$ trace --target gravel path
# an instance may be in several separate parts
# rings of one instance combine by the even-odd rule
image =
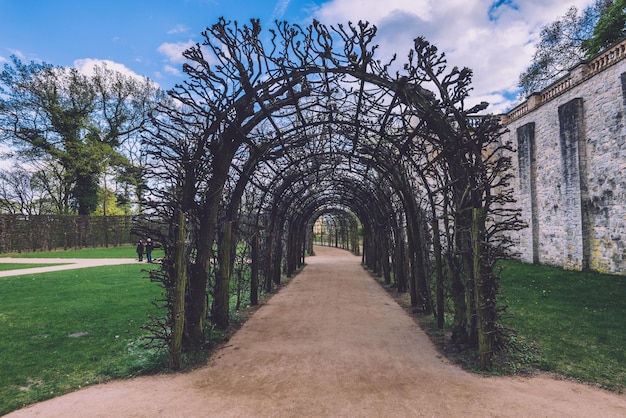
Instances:
[[[527,378],[486,378],[463,371],[440,356],[422,330],[360,266],[360,258],[340,250],[316,246],[316,256],[307,258],[307,267],[265,305],[261,307],[221,350],[215,353],[207,366],[187,373],[144,377],[94,386],[16,411],[7,417],[278,417],[626,417],[626,397],[580,384],[543,377]]]

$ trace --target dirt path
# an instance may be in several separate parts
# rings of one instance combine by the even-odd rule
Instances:
[[[344,251],[317,247],[317,256],[307,258],[307,267],[253,316],[213,358],[207,366],[190,373],[139,378],[94,386],[14,412],[7,417],[302,417],[513,417],[626,417],[626,397],[575,383],[544,378],[485,378],[465,372],[442,358],[415,322],[359,266],[360,259]]]

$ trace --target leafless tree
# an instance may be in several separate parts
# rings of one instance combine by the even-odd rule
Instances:
[[[169,251],[162,272],[170,314],[170,366],[180,366],[180,351],[203,346],[208,319],[221,329],[229,324],[229,292],[237,242],[248,235],[260,234],[260,260],[265,290],[302,266],[310,244],[313,219],[325,214],[337,220],[337,234],[362,227],[364,264],[390,281],[392,268],[398,291],[411,291],[411,301],[421,312],[441,314],[445,301],[441,296],[445,287],[453,295],[455,341],[479,349],[482,366],[488,367],[499,343],[497,281],[493,263],[506,253],[505,231],[521,227],[515,211],[503,212],[502,203],[511,203],[508,188],[511,145],[500,142],[503,129],[495,116],[478,116],[488,104],[466,108],[465,103],[471,89],[471,69],[447,68],[445,56],[423,38],[417,38],[403,65],[376,59],[375,27],[367,23],[327,26],[317,22],[305,27],[277,21],[267,42],[257,19],[244,26],[221,19],[203,33],[204,42],[185,51],[187,80],[169,92],[171,100],[162,104],[151,120],[156,128],[145,138],[149,156],[149,173],[153,181],[150,204]],[[359,221],[349,221],[351,212]]]

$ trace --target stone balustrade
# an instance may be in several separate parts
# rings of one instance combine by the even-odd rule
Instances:
[[[588,61],[584,61],[569,71],[568,74],[558,80],[540,92],[531,94],[525,101],[512,109],[503,116],[502,120],[505,125],[523,116],[534,109],[570,90],[575,86],[585,81],[624,59],[626,56],[626,37],[619,42],[608,48]]]

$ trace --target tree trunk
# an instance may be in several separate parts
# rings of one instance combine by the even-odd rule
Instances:
[[[204,331],[207,314],[207,285],[210,273],[213,239],[215,232],[214,223],[211,222],[211,211],[218,208],[207,209],[206,213],[200,220],[197,249],[196,261],[190,270],[189,285],[186,315],[185,345],[192,350],[197,350],[204,344],[205,340]]]
[[[173,306],[173,317],[172,332],[169,350],[169,368],[172,370],[179,370],[181,366],[181,355],[184,327],[185,313],[184,309],[185,305],[185,295],[187,282],[186,265],[184,253],[186,231],[185,224],[186,217],[185,213],[181,211],[178,215],[174,252],[174,260],[175,282]]]
[[[250,302],[251,306],[256,306],[258,303],[259,272],[259,233],[257,230],[252,237],[251,248],[251,281],[250,298]]]
[[[271,269],[272,273],[272,277],[271,278],[274,285],[279,286],[281,283],[281,277],[282,271],[281,267],[283,256],[283,246],[281,236],[282,235],[277,233],[274,238],[274,243],[273,258],[272,260],[273,264]],[[282,231],[282,225],[279,230]]]
[[[415,253],[416,267],[416,286],[418,294],[418,305],[422,312],[429,314],[432,312],[432,302],[427,277],[427,272],[426,257],[427,251],[425,250],[426,242],[424,235],[423,224],[420,217],[415,218],[415,227],[417,231],[416,254]]]
[[[287,258],[286,262],[287,268],[285,273],[288,278],[290,278],[296,270],[297,268],[299,254],[298,249],[298,240],[299,242],[298,232],[295,226],[295,222],[290,222],[289,229],[287,236]]]
[[[418,248],[420,244],[418,236],[415,230],[415,226],[413,220],[415,218],[412,213],[410,217],[408,213],[407,216],[411,218],[407,223],[408,260],[410,264],[409,267],[409,288],[411,307],[419,307],[421,310],[418,294],[418,280],[420,265],[421,264],[419,259],[420,255]]]
[[[441,243],[438,218],[434,217],[432,221],[433,239],[433,247],[435,262],[436,297],[437,302],[436,315],[438,329],[443,329],[444,325],[444,314],[445,310],[444,299],[444,292],[443,273],[442,264]]]
[[[271,292],[272,288],[272,271],[274,263],[273,262],[274,253],[273,249],[275,232],[271,229],[266,239],[266,247],[265,251],[266,253],[265,262],[264,289],[267,293]]]
[[[406,251],[405,244],[403,239],[398,239],[396,245],[396,249],[397,253],[396,262],[397,266],[396,267],[395,282],[398,293],[406,293],[408,289],[407,288],[407,280],[406,273],[407,269],[406,256]]]
[[[229,322],[229,289],[231,273],[231,259],[232,251],[231,247],[232,231],[232,221],[227,221],[224,226],[224,230],[221,242],[218,243],[218,257],[219,267],[217,271],[214,304],[214,322],[217,327],[221,329],[227,329]]]
[[[493,335],[490,331],[488,322],[490,318],[489,312],[487,310],[487,304],[483,292],[483,272],[482,265],[484,232],[485,228],[485,213],[483,208],[475,208],[473,211],[473,225],[472,229],[473,247],[474,290],[475,309],[477,320],[477,329],[479,356],[480,365],[482,369],[487,369],[492,365],[493,347]]]
[[[387,231],[382,239],[382,266],[384,278],[384,282],[387,286],[391,284],[391,270],[389,260],[389,237]]]

